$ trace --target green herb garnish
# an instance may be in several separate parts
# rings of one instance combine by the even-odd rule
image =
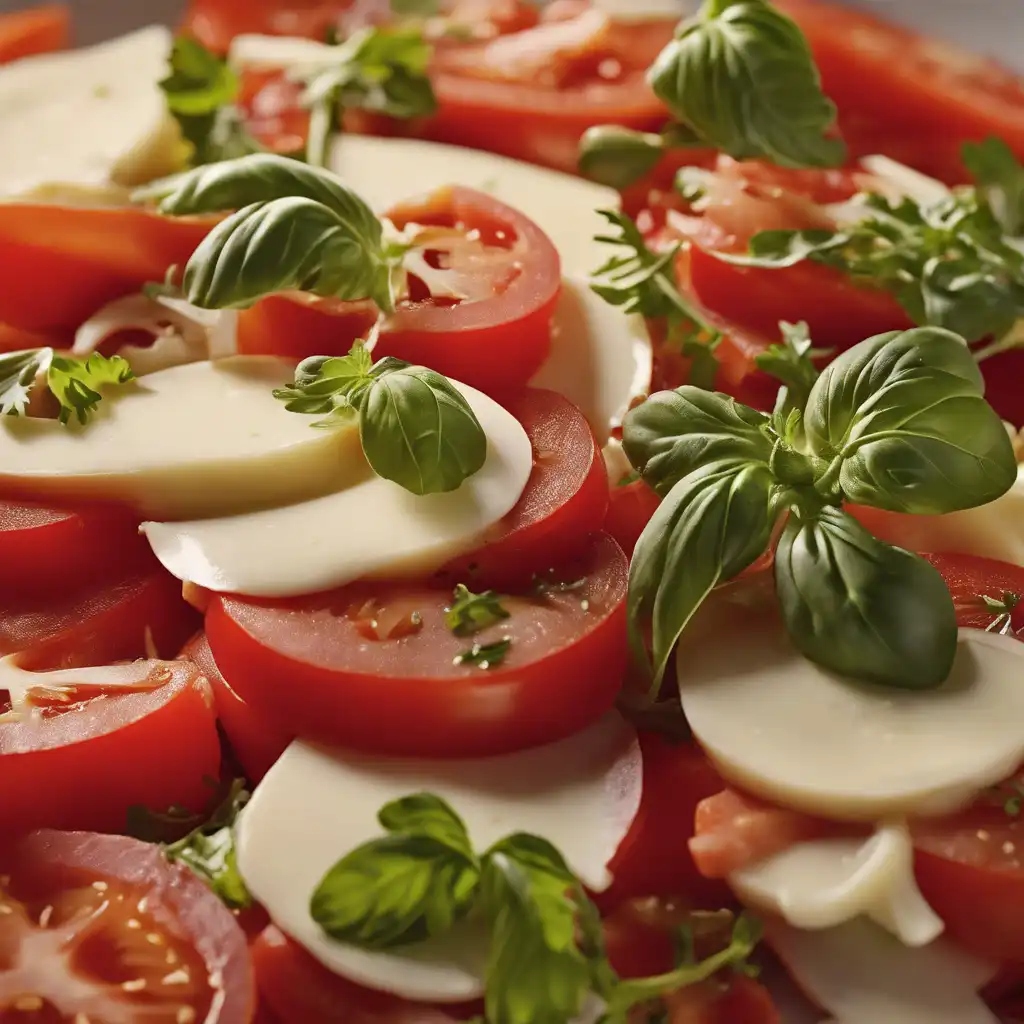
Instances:
[[[470,648],[456,656],[453,662],[456,666],[469,665],[487,670],[499,667],[503,662],[511,649],[512,639],[506,636],[497,641],[487,644],[475,644]]]
[[[489,590],[479,594],[473,593],[464,584],[458,584],[454,590],[452,606],[447,610],[445,622],[449,630],[457,636],[468,636],[510,617],[510,613],[501,605],[501,597],[493,591]]]
[[[1022,599],[1021,595],[1006,591],[997,599],[987,595],[981,595],[980,600],[985,609],[993,614],[994,618],[986,627],[986,631],[1007,635],[1013,635],[1013,614]]]

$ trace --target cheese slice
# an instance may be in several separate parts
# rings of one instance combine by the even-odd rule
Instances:
[[[0,419],[0,490],[43,500],[101,499],[126,503],[144,516],[171,518],[213,515],[304,499],[369,477],[355,426],[314,430],[310,417],[289,413],[271,392],[293,380],[293,366],[285,360],[268,357],[237,357],[213,363],[199,362],[154,373],[122,387],[109,388],[92,421],[82,429],[64,427],[54,420],[24,417]]]
[[[815,930],[831,928],[863,915],[885,928],[910,947],[930,944],[943,930],[944,924],[922,897],[914,878],[912,841],[905,824],[885,825],[868,839],[830,838],[800,843],[768,859],[730,875],[727,881],[746,904],[780,915],[796,928]]]
[[[587,418],[600,444],[604,445],[634,403],[650,391],[653,362],[651,339],[643,317],[626,315],[597,296],[583,277],[563,278],[563,285],[552,323],[550,355],[530,384],[559,392],[580,409]]]
[[[260,597],[287,597],[330,589],[367,576],[430,572],[455,555],[476,548],[483,533],[510,511],[520,497],[531,475],[533,455],[530,439],[516,419],[490,398],[464,385],[456,384],[474,411],[487,436],[488,452],[484,466],[453,492],[417,496],[390,481],[374,476],[325,496],[279,508],[214,519],[171,523],[146,523],[141,527],[159,560],[176,577],[211,590]]]
[[[776,617],[747,608],[723,616],[709,636],[699,628],[679,647],[678,670],[682,705],[694,734],[724,777],[757,795],[809,813],[837,819],[876,821],[887,817],[940,815],[960,808],[985,789],[1010,776],[1024,758],[1024,645],[1014,638],[975,630],[961,630],[952,675],[939,689],[922,691],[877,687],[841,678],[799,655]]]
[[[415,1000],[450,1002],[474,999],[483,994],[482,977],[488,949],[478,925],[464,923],[445,936],[386,953],[366,952],[329,939],[309,916],[309,899],[324,875],[340,858],[358,846],[382,834],[376,815],[384,803],[417,792],[431,792],[447,800],[467,825],[474,847],[481,851],[502,837],[521,831],[542,836],[557,846],[580,879],[590,888],[602,891],[612,882],[607,867],[637,812],[641,793],[641,756],[635,733],[616,716],[611,717],[561,742],[510,755],[477,760],[413,761],[342,753],[295,741],[257,787],[239,822],[236,839],[237,864],[247,886],[275,923],[329,969],[357,983]]]
[[[24,195],[56,184],[89,187],[135,185],[179,169],[184,149],[175,120],[167,113],[164,95],[157,84],[165,75],[173,36],[168,28],[155,25],[88,49],[25,58],[0,69],[0,136],[3,140],[3,158],[0,162],[0,195]]]
[[[996,968],[965,953],[943,938],[921,948],[909,948],[872,923],[862,919],[825,931],[805,932],[774,921],[767,928],[767,939],[805,995],[823,1010],[832,1024],[999,1024],[997,1020],[976,992],[994,976]]]

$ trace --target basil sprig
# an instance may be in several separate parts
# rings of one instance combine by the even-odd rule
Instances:
[[[775,562],[776,582],[785,623],[795,645],[811,659],[840,674],[897,687],[937,687],[949,675],[957,630],[952,599],[935,570],[920,558],[869,536],[841,507],[845,501],[916,514],[940,514],[985,504],[1009,490],[1017,476],[1013,448],[1000,420],[984,400],[982,379],[962,338],[941,329],[921,328],[870,338],[838,357],[812,385],[801,409],[794,389],[771,416],[690,386],[652,396],[625,417],[622,446],[633,465],[664,500],[638,542],[631,567],[628,605],[632,648],[647,660],[642,624],[652,623],[653,691],[657,689],[675,641],[712,588],[740,572],[767,550],[777,525],[788,515]]]
[[[453,491],[483,466],[487,453],[487,437],[467,400],[447,378],[425,367],[412,365],[389,356],[374,363],[362,342],[357,342],[346,357],[312,357],[299,364],[292,387],[273,392],[292,412],[330,417],[314,425],[321,426],[357,417],[364,454],[375,473],[418,495]]]
[[[383,225],[366,202],[331,172],[265,152],[202,167],[157,182],[135,193],[138,200],[158,201],[161,212],[178,216],[232,210],[237,211],[215,227],[199,245],[185,267],[184,284],[187,301],[202,308],[242,308],[278,291],[297,290],[344,300],[372,299],[383,311],[393,311],[395,286],[405,247],[384,241]]]
[[[311,917],[332,939],[370,950],[391,949],[445,933],[471,915],[478,917],[488,936],[490,949],[486,967],[485,1018],[495,1024],[562,1024],[578,1015],[590,993],[605,1003],[604,1024],[627,1024],[630,1009],[707,978],[727,967],[741,969],[760,937],[757,925],[745,916],[737,920],[728,946],[704,961],[687,963],[661,976],[626,980],[618,978],[605,955],[599,914],[561,853],[546,839],[522,832],[506,836],[482,852],[475,851],[464,822],[447,802],[431,793],[415,793],[382,807],[377,817],[386,834],[364,844],[342,858],[326,874],[310,898]]]

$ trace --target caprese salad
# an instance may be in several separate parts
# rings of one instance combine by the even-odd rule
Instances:
[[[68,11],[54,4],[0,17],[0,1022],[18,1024],[805,1024],[991,1024],[1024,1016],[1024,403],[1024,84],[987,61],[820,0],[550,0],[194,0],[178,33],[159,25],[68,53]]]

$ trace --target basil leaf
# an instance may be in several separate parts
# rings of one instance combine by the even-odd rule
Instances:
[[[962,148],[963,162],[976,183],[978,190],[991,210],[1002,231],[1013,236],[1020,236],[1024,231],[1024,170],[1011,149],[1003,140],[996,137],[990,137],[979,143],[965,143]]]
[[[469,403],[447,378],[422,366],[411,366],[398,360],[382,360],[373,370],[374,380],[359,396],[360,433],[365,456],[377,475],[393,481],[417,495],[453,491],[483,466],[487,453],[487,438]]]
[[[645,482],[663,497],[684,477],[702,467],[725,460],[768,463],[773,444],[767,434],[768,416],[739,403],[728,396],[685,385],[675,390],[656,393],[627,414],[623,422],[623,448],[632,465],[640,472]]]
[[[328,206],[308,198],[290,197],[249,204],[214,227],[193,253],[185,268],[184,287],[189,303],[206,309],[244,308],[275,292],[298,290],[345,300],[371,298],[383,310],[392,310],[391,271],[381,240],[381,225],[376,219],[355,221],[344,219]]]
[[[776,378],[782,383],[774,410],[774,416],[783,424],[794,410],[802,412],[820,372],[813,359],[830,357],[833,350],[814,349],[806,322],[793,325],[782,321],[779,325],[783,342],[773,344],[755,357],[755,363],[760,370]]]
[[[648,174],[655,168],[666,150],[666,142],[660,134],[637,131],[617,125],[600,125],[588,128],[581,138],[578,156],[578,169],[583,176],[610,187],[622,190]]]
[[[332,938],[370,950],[385,950],[447,932],[471,907],[476,897],[481,874],[463,823],[447,804],[430,794],[418,794],[386,805],[378,815],[389,835],[365,843],[337,862],[325,875],[311,897],[310,916]]]
[[[638,624],[650,616],[653,627],[653,691],[657,689],[676,641],[700,605],[718,583],[731,578],[753,563],[768,547],[775,513],[772,504],[774,481],[766,465],[732,460],[703,465],[682,478],[667,494],[638,540],[630,569],[627,608],[631,645],[637,658],[647,661]]]
[[[765,158],[786,167],[837,166],[845,160],[845,147],[839,139],[825,137],[837,119],[835,106],[822,92],[820,78],[807,42],[795,23],[764,0],[706,0],[696,16],[683,22],[647,74],[651,87],[676,118],[692,127],[707,145],[721,149],[736,159]]]
[[[831,464],[826,479],[849,501],[895,511],[923,514],[946,513],[985,504],[1004,494],[1016,480],[1016,463],[1011,443],[1001,420],[984,400],[982,376],[965,342],[954,334],[934,327],[879,335],[851,348],[826,367],[811,391],[803,423],[810,452]]]
[[[806,657],[839,674],[887,686],[916,690],[939,686],[950,674],[957,641],[956,612],[949,592],[938,570],[917,556],[876,539],[846,512],[827,506],[815,517],[803,520],[793,515],[784,529],[775,554],[775,580],[783,617],[794,644]]]
[[[901,295],[906,308],[920,309],[919,322],[944,328],[971,340],[977,340],[990,335],[1000,338],[1012,329],[1024,307],[1024,283],[1016,283],[973,255],[960,257],[933,257],[925,263],[918,282]],[[920,300],[915,295],[919,288]]]

